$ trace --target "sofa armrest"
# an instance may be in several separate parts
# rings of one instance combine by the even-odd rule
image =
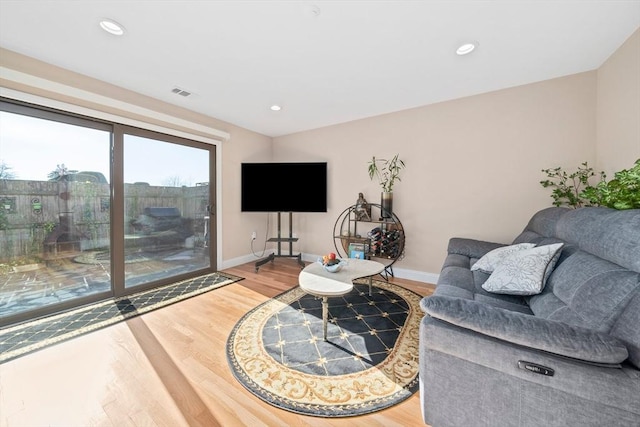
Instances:
[[[421,300],[421,307],[429,316],[472,331],[522,346],[593,363],[610,364],[619,364],[628,358],[627,347],[619,340],[609,335],[586,329],[521,313],[490,306],[479,302],[443,296],[429,296]]]
[[[450,238],[448,246],[448,254],[456,254],[478,259],[487,253],[492,250],[506,245],[501,243],[497,243],[478,240],[465,238]]]

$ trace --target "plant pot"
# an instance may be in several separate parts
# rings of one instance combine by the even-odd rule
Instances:
[[[392,218],[393,196],[393,192],[381,192],[381,218]]]

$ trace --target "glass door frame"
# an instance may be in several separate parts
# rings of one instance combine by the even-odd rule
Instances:
[[[112,284],[116,297],[123,296],[213,272],[217,270],[217,222],[215,205],[216,195],[216,146],[156,132],[124,125],[114,124],[114,139],[112,179],[113,183],[112,190],[118,188],[119,194],[111,196],[113,203],[111,213],[112,239]],[[208,220],[209,240],[209,267],[131,287],[125,287],[125,214],[124,185],[124,134],[159,140],[170,143],[207,150],[209,154],[209,216]]]
[[[34,118],[110,132],[111,136],[110,146],[113,146],[113,124],[107,122],[67,113],[44,107],[34,106],[24,103],[6,99],[0,97],[0,110],[12,113]],[[0,327],[26,321],[69,310],[78,307],[110,298],[114,296],[112,285],[110,290],[98,292],[68,300],[39,307],[26,311],[0,318]],[[113,187],[110,182],[112,195],[113,193]],[[109,203],[113,203],[112,196]],[[113,271],[113,262],[110,263]],[[114,159],[111,153],[111,161]]]
[[[218,173],[217,156],[217,145],[188,139],[154,131],[138,128],[88,116],[21,101],[0,97],[0,109],[12,113],[68,124],[103,130],[111,131],[110,161],[111,165],[110,178],[110,258],[111,290],[41,307],[0,318],[0,327],[51,315],[96,302],[119,297],[217,271],[218,245],[217,188]],[[207,150],[209,154],[209,201],[210,205],[208,219],[209,243],[209,267],[156,281],[132,288],[125,288],[124,277],[124,217],[123,142],[125,133]]]

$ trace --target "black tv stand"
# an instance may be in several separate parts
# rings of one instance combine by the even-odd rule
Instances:
[[[277,212],[277,237],[268,239],[269,242],[277,242],[277,254],[273,253],[255,262],[255,270],[257,274],[259,267],[269,262],[273,262],[275,258],[279,257],[296,258],[299,265],[304,269],[305,264],[302,260],[302,254],[293,254],[293,243],[298,241],[298,238],[293,238],[292,225],[292,212],[289,212],[289,237],[281,237],[281,212]],[[289,242],[289,255],[283,255],[281,246],[283,242]]]

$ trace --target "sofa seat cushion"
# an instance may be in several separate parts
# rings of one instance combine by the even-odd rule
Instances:
[[[465,299],[479,301],[497,307],[528,314],[532,313],[525,298],[521,296],[491,294],[482,288],[482,284],[487,280],[489,274],[479,271],[470,271],[470,265],[478,259],[464,255],[453,253],[447,256],[440,274],[435,292],[438,295]]]
[[[531,310],[522,297],[502,295],[499,296],[485,292],[481,293],[473,292],[456,286],[448,285],[438,285],[434,295],[470,300],[479,302],[496,307],[527,314],[532,314]]]
[[[482,285],[490,275],[481,271],[470,271],[471,267],[477,260],[490,251],[507,245],[462,238],[451,238],[449,245],[448,253],[439,276],[435,294],[445,296],[478,301],[497,307],[528,314],[532,313],[527,302],[522,296],[502,295],[493,294],[482,289]]]

